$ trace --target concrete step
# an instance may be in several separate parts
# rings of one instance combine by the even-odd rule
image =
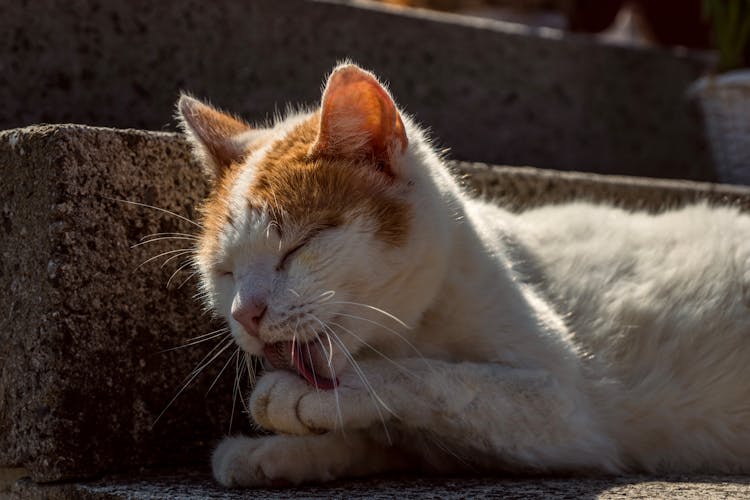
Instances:
[[[314,498],[367,499],[404,498],[501,498],[546,500],[589,499],[614,500],[640,498],[699,500],[718,498],[750,498],[750,478],[743,476],[672,476],[654,477],[642,476],[579,478],[534,477],[529,478],[473,477],[426,478],[414,477],[390,477],[343,481],[320,485],[291,488],[244,490],[229,490],[217,485],[205,470],[184,469],[169,471],[144,471],[127,475],[109,476],[96,481],[49,485],[40,485],[27,480],[16,481],[9,493],[10,498],[38,500],[112,500],[120,499],[141,500],[170,499],[243,499],[247,498],[282,499]]]
[[[145,3],[135,2],[34,0],[30,2],[5,2],[0,22],[0,69],[0,130],[44,122],[69,122],[160,130],[169,127],[177,92],[185,88],[251,120],[263,120],[287,103],[318,103],[321,79],[341,58],[352,58],[387,81],[400,104],[432,130],[442,145],[450,147],[453,158],[496,163],[604,173],[712,180],[714,175],[698,117],[684,92],[712,63],[704,54],[612,46],[584,36],[574,36],[550,29],[533,29],[502,22],[410,9],[388,8],[365,1],[253,0],[174,0]]]
[[[0,132],[0,205],[2,222],[0,244],[0,344],[0,465],[26,466],[35,480],[48,481],[95,475],[105,471],[159,463],[184,463],[192,457],[204,457],[210,444],[228,430],[233,370],[207,397],[203,397],[221,365],[216,364],[189,389],[187,396],[178,398],[156,425],[152,424],[208,349],[201,347],[160,352],[217,328],[192,298],[195,291],[191,283],[178,287],[190,272],[180,271],[167,287],[165,283],[185,259],[174,259],[162,269],[159,265],[173,253],[138,268],[148,258],[171,249],[188,247],[161,241],[131,249],[145,235],[160,232],[193,232],[191,224],[165,213],[112,200],[134,200],[195,217],[194,210],[206,192],[206,184],[177,135],[68,126],[41,126]]]
[[[162,242],[130,248],[148,234],[160,232],[196,232],[187,220],[155,210],[115,200],[126,200],[160,207],[191,219],[207,188],[199,167],[191,160],[187,146],[177,134],[64,125],[31,127],[0,132],[0,232],[0,289],[11,291],[0,296],[0,467],[25,467],[34,482],[71,480],[142,467],[207,462],[210,446],[228,431],[232,418],[234,432],[248,429],[238,403],[231,414],[235,367],[228,350],[157,419],[193,369],[212,345],[161,352],[217,328],[193,299],[193,280],[180,287],[190,272],[178,270],[180,258],[161,268],[159,263],[172,253],[138,268],[148,258],[171,249],[189,247]],[[548,171],[526,168],[507,168],[457,162],[452,166],[469,188],[513,209],[574,199],[610,201],[626,207],[656,209],[702,199],[734,204],[750,210],[750,188]],[[207,396],[207,390],[224,365],[228,371]]]

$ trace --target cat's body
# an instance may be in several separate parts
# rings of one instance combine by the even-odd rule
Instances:
[[[200,155],[215,172],[217,188],[209,201],[198,262],[210,306],[228,320],[239,346],[281,368],[262,375],[250,398],[253,420],[280,436],[226,438],[212,458],[216,479],[227,485],[261,485],[279,481],[302,482],[373,473],[409,466],[441,471],[512,470],[583,472],[658,471],[750,472],[750,218],[734,210],[699,205],[655,216],[580,203],[513,214],[465,195],[413,123],[401,119],[389,96],[371,75],[353,66],[342,66],[329,79],[320,111],[293,116],[272,129],[256,130],[187,98],[180,109]]]

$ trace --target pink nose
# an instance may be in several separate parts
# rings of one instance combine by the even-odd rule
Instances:
[[[232,306],[231,314],[234,319],[241,324],[248,334],[258,337],[259,333],[259,326],[261,321],[267,310],[267,305],[264,301],[260,300],[254,299],[242,301],[235,300]]]

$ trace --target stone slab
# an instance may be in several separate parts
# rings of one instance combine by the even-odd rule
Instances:
[[[699,182],[684,180],[668,180],[629,176],[602,175],[580,172],[564,172],[528,167],[495,166],[468,162],[453,162],[451,165],[455,174],[473,194],[497,203],[513,211],[520,211],[548,204],[556,204],[575,201],[583,201],[613,205],[629,210],[644,210],[654,213],[677,208],[693,203],[704,202],[711,204],[734,206],[743,211],[750,211],[750,187]]]
[[[143,236],[157,232],[181,232],[190,230],[189,224],[161,212],[117,202],[113,198],[146,203],[194,217],[196,205],[207,190],[200,171],[191,161],[183,144],[175,135],[66,126],[40,126],[0,133],[0,419],[0,466],[26,466],[34,479],[44,481],[91,475],[138,465],[205,462],[208,446],[228,429],[234,367],[208,397],[203,397],[217,369],[211,369],[186,391],[152,429],[152,423],[180,387],[181,382],[208,349],[201,346],[168,352],[159,351],[185,343],[186,339],[217,329],[193,300],[193,282],[177,287],[188,275],[179,271],[168,288],[165,284],[182,259],[175,259],[162,269],[159,264],[173,253],[137,268],[146,259],[172,248],[184,248],[189,241],[162,241],[131,249]]]
[[[318,498],[355,499],[419,498],[461,499],[466,498],[499,498],[552,500],[575,499],[591,499],[614,500],[638,498],[658,498],[688,500],[699,500],[721,498],[748,498],[750,494],[750,479],[746,476],[673,476],[655,477],[639,476],[572,478],[538,477],[525,478],[479,477],[451,477],[445,478],[399,477],[374,478],[356,481],[338,481],[333,483],[296,488],[245,490],[229,490],[217,485],[206,471],[194,470],[164,472],[143,472],[126,476],[110,476],[94,482],[46,486],[37,485],[29,481],[20,481],[15,484],[11,498],[34,500],[113,500],[117,499],[148,500],[165,498],[174,499],[237,499],[254,498],[277,499]]]
[[[187,146],[177,134],[64,125],[31,127],[0,133],[0,326],[0,467],[26,467],[35,482],[87,477],[144,466],[207,462],[210,445],[228,431],[231,414],[234,367],[227,352],[182,394],[154,427],[153,422],[177,391],[183,379],[211,347],[211,342],[175,351],[159,352],[216,329],[193,299],[193,282],[178,286],[189,274],[179,270],[169,287],[165,286],[181,258],[159,267],[172,253],[138,268],[146,259],[171,249],[187,247],[188,240],[163,241],[131,249],[143,236],[157,232],[195,232],[191,224],[162,212],[114,201],[119,198],[161,207],[193,219],[207,187],[198,166],[190,158]],[[616,177],[459,163],[453,167],[471,189],[513,209],[576,199],[615,202],[625,207],[657,209],[703,199],[750,208],[750,189],[690,182]],[[232,423],[236,432],[248,425],[237,403]],[[207,389],[223,365],[229,370],[207,397]]]
[[[710,181],[715,178],[698,120],[684,92],[710,65],[702,55],[606,45],[584,36],[575,36],[548,29],[528,29],[502,22],[410,9],[388,8],[365,2],[185,0],[111,2],[107,0],[33,0],[3,3],[0,24],[0,130],[39,123],[72,122],[123,128],[173,129],[173,105],[182,88],[253,120],[264,120],[287,103],[318,103],[321,81],[336,62],[348,56],[387,80],[400,104],[431,129],[439,146],[450,148],[453,158],[499,164]]]

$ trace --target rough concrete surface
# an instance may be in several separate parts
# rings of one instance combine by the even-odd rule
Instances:
[[[482,478],[466,477],[434,478],[398,477],[373,478],[356,481],[339,481],[327,484],[295,488],[244,490],[229,490],[217,485],[205,471],[184,470],[163,473],[144,472],[123,476],[110,476],[94,482],[47,486],[21,481],[15,484],[11,498],[39,500],[112,500],[125,498],[134,500],[173,499],[227,499],[262,498],[267,499],[328,498],[350,499],[355,498],[379,499],[392,498],[494,498],[562,500],[567,499],[600,499],[604,500],[665,498],[689,500],[750,497],[750,478],[741,476],[674,476],[658,477],[636,476],[579,478],[560,478],[540,477],[520,478],[486,477]]]
[[[750,211],[750,187],[725,185],[681,180],[666,180],[628,176],[600,175],[578,172],[564,172],[527,167],[501,167],[469,162],[453,162],[452,167],[455,174],[471,192],[486,199],[493,201],[513,211],[528,209],[543,205],[579,201],[610,204],[630,210],[642,210],[657,212],[682,207],[689,203],[706,202],[710,204],[731,205],[743,211]]]
[[[114,2],[106,0],[33,0],[3,3],[0,26],[0,129],[46,122],[70,122],[161,130],[174,127],[169,120],[179,89],[186,89],[253,120],[264,120],[287,103],[317,103],[323,77],[338,60],[349,57],[374,70],[389,84],[400,105],[431,129],[441,147],[450,147],[454,158],[502,164],[622,174],[712,180],[714,176],[699,122],[685,96],[685,90],[710,65],[700,55],[604,45],[584,36],[568,36],[552,30],[531,30],[501,22],[414,10],[376,7],[371,4],[298,0],[183,0]]]
[[[200,170],[189,161],[186,149],[175,135],[66,126],[40,126],[0,133],[0,335],[0,466],[26,466],[34,479],[44,481],[91,475],[134,465],[204,462],[208,445],[227,431],[234,367],[208,397],[203,397],[217,369],[210,370],[185,392],[152,429],[151,425],[179,388],[181,382],[214,342],[170,352],[159,352],[216,328],[193,300],[193,282],[177,287],[190,273],[179,271],[168,289],[164,284],[184,258],[177,258],[161,269],[160,264],[173,253],[137,268],[146,259],[169,249],[188,247],[186,240],[162,241],[131,249],[143,236],[157,232],[193,231],[190,225],[170,215],[117,202],[113,198],[143,202],[194,217],[194,209],[207,189]]]
[[[152,423],[176,392],[184,378],[211,346],[206,344],[169,352],[159,352],[215,328],[193,300],[192,281],[178,288],[189,272],[179,271],[169,288],[165,284],[182,259],[176,259],[161,269],[159,262],[176,254],[168,254],[137,269],[148,258],[173,248],[185,248],[190,241],[163,241],[131,249],[143,236],[157,232],[195,232],[191,224],[162,212],[114,201],[120,199],[148,203],[195,219],[196,207],[208,189],[199,168],[190,158],[186,144],[175,134],[62,125],[32,127],[0,133],[0,232],[0,289],[8,291],[0,296],[0,386],[0,467],[26,467],[34,481],[68,480],[141,467],[194,463],[206,466],[209,445],[229,429],[234,364],[209,396],[204,395],[230,351],[213,364],[213,370],[190,386],[152,429]],[[574,199],[613,201],[624,207],[656,209],[702,199],[750,208],[750,188],[672,181],[615,177],[458,163],[453,168],[472,190],[514,209]],[[236,409],[234,431],[240,431],[247,418]]]

